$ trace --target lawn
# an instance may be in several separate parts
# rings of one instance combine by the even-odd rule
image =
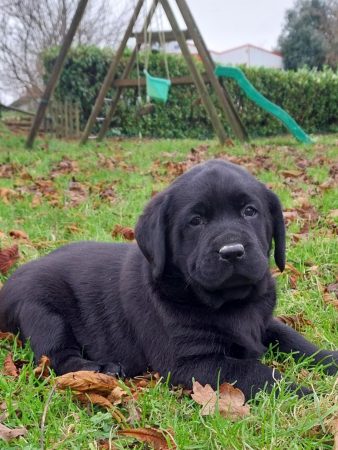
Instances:
[[[315,145],[304,146],[287,137],[253,141],[246,145],[230,142],[223,148],[213,141],[204,142],[187,140],[112,140],[99,144],[93,141],[82,147],[76,143],[56,140],[38,140],[33,151],[24,150],[24,137],[12,134],[0,127],[0,228],[1,250],[18,244],[20,258],[6,275],[1,275],[2,284],[17,266],[45,254],[66,243],[79,240],[115,241],[124,239],[116,226],[133,227],[146,202],[184,170],[199,161],[217,156],[243,165],[275,191],[282,199],[288,231],[287,269],[281,274],[271,267],[277,278],[279,295],[278,314],[302,329],[302,333],[320,346],[330,349],[338,348],[338,307],[335,271],[338,251],[336,238],[338,205],[335,178],[337,174],[338,135],[317,136]],[[132,438],[118,436],[118,431],[125,428],[154,427],[170,432],[178,449],[331,449],[334,441],[333,430],[334,417],[338,418],[338,380],[324,375],[320,368],[310,369],[307,360],[296,364],[291,355],[266,355],[266,363],[279,368],[291,378],[314,389],[316,397],[300,399],[284,390],[278,398],[263,392],[250,405],[250,414],[241,420],[232,421],[219,415],[201,416],[201,407],[181,389],[174,389],[165,381],[151,383],[139,392],[136,399],[124,402],[113,411],[75,401],[70,391],[62,392],[52,390],[54,375],[39,380],[34,373],[33,355],[28,345],[21,349],[16,341],[0,340],[0,369],[10,351],[20,367],[18,376],[0,375],[0,422],[11,428],[23,426],[28,430],[26,435],[8,442],[0,441],[0,449],[74,449],[125,448],[144,449],[149,447]]]

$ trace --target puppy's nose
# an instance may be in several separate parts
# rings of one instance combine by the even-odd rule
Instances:
[[[220,258],[225,261],[232,262],[239,260],[244,256],[245,252],[243,245],[235,243],[236,244],[229,244],[222,247],[219,251]]]

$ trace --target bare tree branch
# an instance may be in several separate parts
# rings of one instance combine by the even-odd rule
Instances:
[[[0,0],[0,87],[4,92],[6,88],[19,93],[34,93],[37,97],[43,88],[41,54],[48,48],[61,44],[67,31],[75,10],[77,2],[73,0]],[[92,44],[102,46],[115,47],[129,18],[133,0],[90,0],[87,9],[74,40],[74,45]]]

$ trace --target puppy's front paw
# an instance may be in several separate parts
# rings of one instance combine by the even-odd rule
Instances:
[[[124,368],[120,363],[100,363],[100,367],[99,372],[104,373],[108,375],[117,377],[121,378],[125,378],[126,376]]]

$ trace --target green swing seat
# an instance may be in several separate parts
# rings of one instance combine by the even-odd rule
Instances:
[[[147,94],[151,99],[160,101],[165,103],[168,99],[169,93],[169,89],[171,85],[171,81],[168,79],[154,77],[149,74],[147,70],[144,70],[146,81],[146,86]]]

